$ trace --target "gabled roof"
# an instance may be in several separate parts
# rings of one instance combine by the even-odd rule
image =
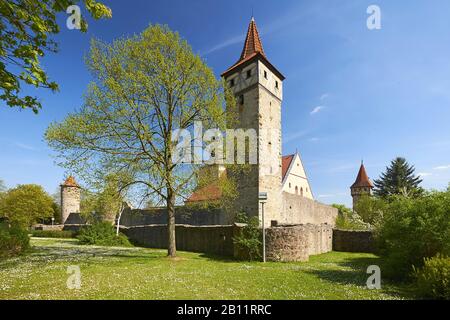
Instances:
[[[374,186],[372,182],[370,180],[368,176],[363,163],[362,163],[357,176],[356,180],[352,186],[350,187],[353,188],[368,187],[373,188]]]
[[[73,176],[69,176],[62,185],[62,186],[71,187],[78,187],[78,188],[80,187],[77,183],[74,177]]]
[[[276,74],[282,80],[286,79],[268,60],[263,48],[262,42],[260,38],[258,30],[254,18],[252,18],[248,28],[247,34],[243,49],[240,57],[238,61],[231,67],[222,74],[222,77],[227,77],[233,71],[240,67],[244,67],[250,63],[254,60],[258,58],[263,61],[270,70]]]
[[[206,186],[195,191],[186,201],[186,203],[204,202],[207,201],[215,201],[220,199],[222,195],[222,192],[220,188],[217,184],[211,184]]]
[[[282,158],[282,181],[284,181],[286,175],[290,167],[292,162],[295,157],[295,154],[290,155],[284,156]]]

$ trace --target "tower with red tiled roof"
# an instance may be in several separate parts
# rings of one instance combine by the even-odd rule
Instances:
[[[373,183],[370,180],[368,176],[363,162],[362,162],[356,179],[353,185],[350,187],[353,200],[353,208],[355,208],[355,206],[359,199],[364,195],[369,195],[369,197],[372,193],[372,190],[374,187]]]
[[[281,113],[283,82],[285,78],[269,61],[263,46],[254,17],[250,22],[242,51],[238,60],[221,75],[223,77],[235,95],[239,114],[238,128],[246,130],[252,129],[256,131],[257,138],[257,164],[252,166],[249,172],[239,178],[238,184],[240,197],[236,202],[238,206],[236,210],[245,212],[250,216],[261,216],[261,210],[258,199],[259,192],[268,192],[268,200],[265,206],[265,220],[269,225],[271,220],[278,220],[282,210],[282,158],[281,129]]]
[[[61,186],[61,224],[64,224],[71,213],[79,213],[80,211],[81,191],[80,187],[73,176],[69,176]]]

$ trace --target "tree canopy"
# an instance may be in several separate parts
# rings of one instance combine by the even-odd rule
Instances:
[[[32,184],[20,185],[15,188],[9,190],[4,196],[0,203],[0,216],[6,217],[13,223],[25,227],[29,227],[35,223],[41,222],[41,219],[50,218],[54,216],[54,202],[52,198],[41,186]]]
[[[209,128],[225,129],[230,113],[225,111],[225,105],[232,106],[234,99],[222,82],[217,80],[213,72],[182,38],[166,26],[155,25],[130,38],[124,38],[109,44],[96,40],[92,41],[90,53],[86,61],[94,80],[89,86],[83,106],[60,123],[52,123],[47,130],[45,137],[51,147],[56,150],[62,166],[74,171],[83,178],[89,180],[106,172],[131,177],[129,182],[121,187],[141,187],[146,198],[150,196],[158,203],[160,198],[168,207],[169,255],[175,256],[175,204],[189,194],[199,165],[173,161],[176,153],[177,130],[184,129],[192,132],[195,123],[200,122],[205,130]]]
[[[50,37],[60,32],[56,19],[57,13],[65,12],[69,6],[80,2],[69,0],[41,0],[37,1],[29,0],[0,0],[0,99],[4,100],[8,106],[32,109],[36,114],[41,107],[41,103],[37,97],[21,95],[22,85],[29,85],[39,88],[46,88],[54,91],[58,90],[58,84],[50,80],[40,64],[40,59],[48,52],[57,52],[57,43]],[[84,6],[94,19],[109,18],[113,15],[108,7],[94,0],[84,0]],[[87,29],[87,21],[81,16],[80,27],[84,33]]]
[[[385,172],[381,174],[380,178],[374,181],[375,188],[373,193],[377,196],[382,197],[386,197],[394,195],[400,195],[413,196],[419,194],[423,191],[420,185],[422,181],[419,176],[415,176],[415,166],[409,165],[405,158],[399,157],[391,161],[390,166],[387,167]]]

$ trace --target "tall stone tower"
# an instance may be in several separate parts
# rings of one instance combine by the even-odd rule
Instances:
[[[350,187],[353,200],[353,209],[355,209],[356,204],[360,198],[360,197],[364,195],[369,195],[369,197],[372,193],[372,190],[374,187],[373,183],[370,180],[366,172],[366,170],[363,163],[361,163],[361,166],[358,173],[355,183]]]
[[[251,18],[243,50],[238,61],[221,75],[231,88],[236,97],[239,113],[238,127],[245,130],[254,129],[257,135],[257,164],[252,166],[248,173],[240,176],[238,185],[240,196],[236,203],[236,209],[246,212],[250,216],[261,216],[261,208],[258,198],[259,192],[267,192],[268,199],[265,205],[265,219],[266,225],[270,225],[270,220],[278,220],[282,210],[282,194],[281,190],[282,178],[282,170],[281,111],[283,82],[285,78],[269,61],[264,51],[254,18]]]
[[[71,213],[79,213],[80,211],[81,189],[72,176],[69,176],[66,180],[61,186],[61,224],[64,224]]]

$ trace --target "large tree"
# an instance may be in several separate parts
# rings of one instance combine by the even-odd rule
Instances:
[[[107,172],[114,174],[124,174],[133,179],[124,187],[143,186],[147,197],[162,199],[167,207],[168,217],[168,256],[176,256],[175,227],[175,206],[189,190],[196,172],[196,164],[173,161],[173,157],[181,150],[175,150],[175,142],[179,137],[175,130],[185,129],[192,133],[195,121],[201,122],[204,128],[219,128],[223,130],[231,113],[225,112],[225,104],[232,105],[233,98],[221,81],[217,80],[213,72],[180,36],[165,26],[154,25],[131,38],[116,40],[111,45],[93,40],[87,64],[94,78],[85,97],[85,102],[81,109],[70,115],[63,122],[50,124],[45,136],[50,146],[58,152],[62,165],[74,171],[85,179],[97,176]]]
[[[376,196],[383,197],[387,197],[393,195],[399,195],[414,196],[421,193],[424,190],[419,186],[422,181],[419,176],[415,176],[415,170],[414,166],[408,164],[405,158],[398,157],[390,162],[390,166],[387,167],[385,172],[381,174],[380,178],[374,181],[375,188],[374,192]]]
[[[20,185],[15,188],[9,190],[4,196],[0,204],[0,216],[7,217],[9,221],[23,227],[29,227],[33,224],[54,216],[54,202],[51,196],[39,185],[30,184],[28,185]]]
[[[59,32],[60,28],[56,22],[57,13],[65,13],[69,6],[81,2],[73,0],[0,0],[0,99],[4,100],[9,107],[31,108],[36,114],[41,107],[41,104],[37,97],[20,95],[24,84],[40,88],[47,88],[53,91],[59,90],[57,83],[50,81],[46,73],[40,65],[40,58],[44,57],[46,52],[57,52],[57,43],[50,38]],[[112,16],[111,10],[104,5],[94,0],[83,0],[85,7],[92,17],[96,19]],[[88,29],[86,20],[81,16],[79,28],[84,32]]]

